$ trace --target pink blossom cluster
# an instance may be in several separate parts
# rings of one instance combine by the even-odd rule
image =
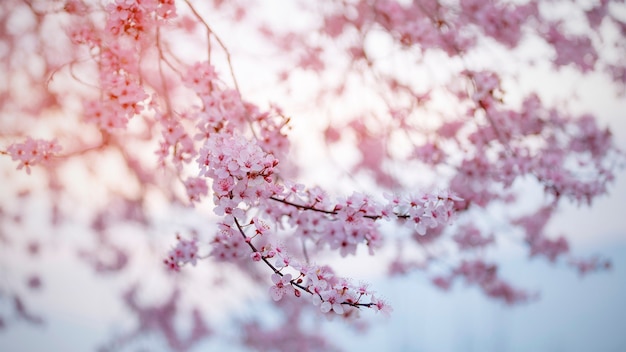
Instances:
[[[425,235],[429,229],[433,229],[451,222],[454,217],[458,204],[464,200],[451,191],[439,191],[437,192],[424,194],[419,196],[411,195],[404,197],[400,197],[396,195],[387,194],[386,197],[389,202],[382,214],[389,214],[390,212],[399,219],[403,219],[408,223],[414,226],[415,231],[420,235]]]
[[[188,263],[194,266],[196,265],[198,259],[198,238],[195,236],[190,239],[184,239],[178,233],[176,237],[177,241],[176,246],[170,250],[166,259],[164,259],[164,263],[170,271],[180,271],[181,267]]]
[[[137,324],[131,331],[114,335],[109,342],[97,349],[104,352],[118,351],[133,344],[137,339],[141,339],[143,334],[158,334],[162,336],[167,347],[174,351],[187,351],[203,340],[212,336],[214,332],[209,326],[207,320],[199,309],[194,307],[191,311],[186,311],[181,303],[183,294],[179,288],[174,288],[168,296],[161,302],[151,304],[141,302],[141,288],[138,284],[134,284],[123,293],[123,302],[128,310],[136,319]],[[189,331],[181,332],[178,326],[181,321],[186,321],[189,327]]]
[[[334,202],[319,188],[306,189],[300,184],[288,184],[282,192],[272,196],[269,201],[263,203],[265,215],[281,224],[284,218],[298,235],[312,242],[315,246],[320,248],[328,244],[331,249],[338,250],[343,257],[356,254],[358,244],[364,243],[371,254],[384,243],[379,228],[378,220],[395,220],[412,228],[421,235],[425,235],[428,230],[450,222],[455,212],[455,204],[462,199],[445,191],[435,193],[404,197],[390,194],[385,195],[386,203],[379,202],[366,195],[357,192],[346,198],[341,198]]]
[[[428,142],[421,145],[415,147],[413,154],[415,158],[421,161],[426,164],[438,164],[443,161],[446,156],[436,142]]]
[[[591,28],[596,29],[601,25],[606,16],[610,16],[610,12],[608,10],[609,0],[600,0],[597,5],[585,11],[585,16]]]
[[[273,198],[277,204],[266,204],[266,212],[276,220],[285,219],[302,238],[309,240],[320,248],[327,244],[334,250],[339,250],[341,255],[356,254],[357,245],[364,242],[372,254],[375,249],[380,247],[382,239],[376,221],[380,212],[380,206],[364,195],[356,193],[351,196],[336,203],[332,203],[326,194],[317,187],[306,191],[303,185],[293,185],[285,188],[285,192]]]
[[[593,116],[589,114],[585,114],[575,121],[575,124],[578,130],[578,134],[574,135],[569,144],[569,149],[578,153],[590,153],[592,160],[597,160],[603,155],[611,151],[612,147],[611,142],[611,132],[608,128],[600,129]]]
[[[475,249],[483,248],[495,242],[495,236],[492,234],[488,236],[483,236],[482,232],[475,225],[467,224],[462,226],[453,237],[453,239],[457,244],[460,250]]]
[[[422,51],[437,49],[442,50],[452,57],[468,51],[478,45],[479,32],[512,49],[518,45],[523,35],[523,28],[530,20],[539,16],[538,5],[533,2],[517,5],[494,2],[485,3],[473,0],[459,1],[457,11],[448,11],[448,6],[432,0],[406,4],[391,0],[375,1],[373,6],[365,1],[356,2],[351,9],[358,15],[347,17],[333,12],[326,16],[322,32],[335,39],[352,27],[364,32],[370,29],[373,23],[379,24],[395,37],[401,45],[418,48]]]
[[[96,272],[102,274],[108,274],[120,272],[127,267],[131,259],[129,251],[121,245],[117,244],[110,240],[106,233],[106,226],[107,220],[104,214],[100,214],[92,223],[92,229],[98,233],[97,243],[90,248],[82,248],[78,250],[78,257],[92,268]]]
[[[369,1],[363,0],[348,4],[344,3],[338,12],[328,12],[319,31],[335,39],[352,32],[347,29],[352,28],[365,35],[376,25],[380,25],[402,45],[415,48],[423,51],[442,50],[452,57],[461,55],[481,46],[481,35],[488,37],[510,49],[516,49],[530,33],[534,33],[555,49],[556,56],[552,62],[558,67],[573,64],[584,73],[593,69],[598,57],[594,44],[588,36],[571,34],[562,28],[562,19],[553,19],[550,15],[552,4],[541,7],[534,1],[518,4],[500,1],[483,2],[479,0],[463,0],[453,4],[442,4],[438,1],[432,0],[415,3],[404,3],[392,0],[377,1],[372,5]],[[621,23],[609,10],[608,1],[604,0],[590,9],[581,6],[577,6],[590,28],[598,32],[599,25],[606,19]],[[362,48],[352,46],[350,50],[354,58],[370,60]],[[293,47],[293,37],[284,37],[282,47],[288,48]],[[311,69],[310,65],[301,65],[300,68]],[[343,12],[351,12],[352,16],[344,16]],[[316,57],[322,57],[322,53],[318,52]]]
[[[538,7],[536,3],[532,2],[519,5],[507,4],[496,2],[490,2],[486,3],[479,0],[461,0],[460,3],[461,16],[477,26],[488,36],[505,45],[512,48],[517,46],[522,36],[523,25],[530,19],[538,16]]]
[[[224,133],[215,133],[208,138],[200,150],[197,161],[200,168],[200,175],[212,179],[213,200],[216,206],[214,210],[216,214],[221,215],[241,216],[244,211],[238,208],[242,202],[247,207],[257,204],[259,199],[268,198],[277,192],[277,187],[273,182],[272,176],[274,169],[278,164],[278,160],[272,155],[264,151],[255,143],[240,135]]]
[[[143,110],[142,102],[148,97],[141,86],[138,81],[125,71],[117,71],[104,70],[101,79],[102,88],[106,94],[102,99],[96,100],[87,100],[84,104],[86,119],[94,123],[102,129],[112,133],[126,127],[126,125],[131,118]]]
[[[449,289],[456,278],[463,278],[466,284],[471,285],[478,285],[486,295],[495,299],[499,299],[510,305],[525,302],[535,298],[533,295],[523,290],[516,289],[498,276],[497,271],[498,266],[495,264],[489,264],[480,259],[473,260],[464,260],[456,267],[451,272],[449,276],[438,276],[433,278],[433,284],[438,287],[445,290]]]
[[[154,153],[159,157],[158,162],[160,167],[165,167],[167,158],[171,156],[171,160],[178,172],[182,171],[184,164],[190,163],[197,154],[195,143],[181,121],[161,112],[157,109],[155,117],[159,122],[162,129],[161,134],[163,138],[159,143],[159,149]],[[201,196],[207,194],[206,187],[202,187],[201,181],[194,178],[189,178],[185,184],[188,196],[191,201],[199,201]]]
[[[86,120],[97,125],[101,129],[111,133],[124,129],[130,119],[143,111],[146,100],[148,96],[140,80],[139,61],[141,46],[133,42],[126,41],[124,36],[120,35],[119,31],[133,31],[137,35],[143,32],[143,11],[140,6],[132,2],[118,0],[115,4],[111,3],[107,7],[109,12],[108,23],[110,27],[104,32],[110,35],[96,34],[95,29],[83,23],[69,33],[75,43],[87,45],[90,49],[91,54],[98,63],[98,73],[100,94],[97,99],[87,99],[83,100],[84,115]]]
[[[206,196],[208,193],[208,188],[205,179],[198,177],[189,177],[184,183],[187,194],[191,202],[200,202],[202,196]]]
[[[285,116],[279,107],[273,106],[270,111],[262,112],[255,106],[247,104],[247,112],[251,119],[258,128],[256,133],[259,146],[265,151],[273,155],[279,160],[285,160],[287,156],[291,144],[286,131],[289,127],[288,125],[290,118]],[[282,169],[288,172],[288,163],[282,163]]]
[[[253,349],[267,351],[274,349],[279,346],[285,351],[293,351],[312,352],[317,351],[340,352],[328,338],[325,332],[315,329],[310,329],[307,325],[302,323],[301,319],[307,312],[298,305],[294,304],[285,306],[286,300],[281,300],[281,307],[287,307],[289,313],[281,324],[277,325],[273,325],[265,324],[261,321],[254,320],[243,324],[241,332],[243,341],[245,345]]]
[[[197,62],[189,68],[182,80],[183,84],[194,92],[200,100],[201,106],[195,106],[188,114],[190,119],[196,122],[196,135],[193,137],[197,140],[202,140],[208,138],[211,134],[216,132],[235,133],[235,131],[242,133],[249,126],[248,123],[251,122],[251,111],[248,110],[254,107],[250,104],[246,104],[241,98],[240,93],[236,90],[225,87],[221,81],[215,67],[208,62]]]
[[[457,27],[457,19],[450,14],[440,11],[440,4],[435,1],[427,1],[406,5],[390,0],[377,1],[373,7],[367,6],[363,1],[357,8],[361,12],[358,21],[374,21],[378,23],[391,33],[397,34],[397,40],[403,45],[417,47],[424,50],[440,49],[451,55],[464,51],[475,44],[475,40],[470,36],[460,34],[461,32]],[[362,25],[355,21],[356,26]]]
[[[144,0],[139,2],[126,0],[115,0],[106,5],[106,10],[108,14],[105,32],[112,36],[127,36],[136,40],[142,39],[156,23],[158,21],[165,21],[176,16],[175,0]]]
[[[568,253],[569,249],[569,245],[566,239],[562,236],[556,239],[550,239],[545,236],[544,229],[553,211],[552,207],[544,207],[534,214],[518,218],[513,221],[513,224],[520,226],[525,230],[525,235],[524,239],[530,249],[530,255],[534,256],[538,255],[545,256],[549,261],[554,262],[561,255]]]
[[[87,100],[83,103],[85,119],[95,124],[101,129],[112,133],[125,128],[130,118],[142,111],[143,107],[141,104],[147,97],[141,86],[127,75],[112,74],[102,78],[103,89],[108,91],[107,97],[99,100]]]
[[[289,119],[283,116],[280,108],[274,107],[269,111],[262,111],[254,105],[242,100],[238,90],[226,88],[220,78],[214,66],[207,62],[198,62],[189,68],[182,80],[183,84],[197,95],[201,104],[189,112],[187,118],[196,122],[196,133],[193,139],[203,141],[209,138],[213,133],[220,132],[234,134],[243,134],[246,129],[250,129],[258,145],[266,152],[272,154],[279,159],[285,155],[289,147],[289,141],[284,131]]]
[[[585,72],[593,70],[598,59],[598,55],[589,37],[581,35],[577,36],[573,35],[567,35],[562,32],[556,24],[549,27],[545,34],[546,41],[553,46],[556,53],[556,57],[554,61],[554,65],[559,66],[564,66],[569,64],[573,64],[583,72]]]
[[[182,81],[185,85],[187,87],[191,89],[202,98],[205,109],[217,108],[212,105],[221,103],[221,100],[211,98],[211,94],[216,88],[215,86],[218,82],[218,75],[215,69],[215,67],[208,62],[197,62],[192,66],[191,66]]]
[[[14,161],[19,161],[18,169],[24,168],[27,173],[30,174],[30,167],[39,164],[47,164],[60,152],[62,148],[56,140],[31,139],[33,138],[29,137],[23,142],[10,144],[5,153],[9,154]]]
[[[245,241],[245,238],[242,238],[237,228],[233,225],[225,223],[218,223],[218,230],[212,241],[210,242],[211,248],[210,256],[218,261],[227,262],[236,262],[245,258],[251,252]],[[264,253],[267,258],[273,257],[273,255],[267,254]],[[262,251],[265,252],[265,247]],[[253,251],[253,254],[258,252]]]
[[[261,250],[257,249],[253,242],[256,236],[262,233],[272,236],[263,225],[256,220],[250,221],[249,225],[255,225],[255,235],[251,236],[246,235],[244,228],[235,217],[235,226],[229,226],[231,236],[235,236],[234,231],[238,231],[244,241],[253,252],[252,260],[257,262],[261,260],[273,271],[271,278],[273,284],[268,290],[273,300],[278,301],[290,292],[299,299],[304,292],[312,297],[312,304],[317,305],[322,313],[333,313],[341,315],[352,315],[361,307],[371,308],[386,314],[391,313],[391,308],[385,301],[375,297],[365,284],[354,286],[349,280],[337,276],[329,266],[321,266],[300,261],[279,246],[264,245]],[[264,230],[259,231],[259,227]],[[272,259],[274,263],[268,260]]]
[[[471,98],[476,104],[479,107],[485,110],[489,111],[500,99],[501,92],[499,75],[495,72],[486,70],[484,71],[470,71],[468,70],[463,72],[463,75],[469,78],[473,84],[474,92]]]
[[[606,192],[605,184],[614,177],[609,167],[605,164],[614,149],[610,142],[610,134],[608,130],[599,128],[595,120],[587,114],[577,117],[545,107],[537,94],[529,94],[524,100],[519,109],[506,108],[502,99],[503,92],[499,77],[495,72],[487,71],[472,72],[467,70],[464,74],[468,77],[473,87],[472,94],[458,92],[462,98],[471,98],[476,106],[470,108],[469,113],[485,120],[485,124],[477,127],[467,136],[475,152],[466,156],[460,163],[460,172],[452,181],[452,189],[468,200],[475,196],[474,203],[486,205],[495,195],[491,195],[487,192],[475,192],[478,187],[488,187],[486,180],[496,181],[508,187],[521,176],[530,175],[543,184],[546,190],[557,198],[565,196],[580,202],[589,202],[596,196]],[[439,160],[447,160],[443,150],[437,150]],[[541,142],[536,141],[541,134]],[[474,185],[468,188],[468,183]]]
[[[314,305],[319,306],[321,313],[350,314],[350,311],[361,306],[369,307],[384,314],[390,314],[392,310],[391,306],[383,300],[377,298],[369,289],[367,285],[363,284],[356,286],[345,279],[337,277],[330,268],[326,266],[322,267],[308,266],[306,272],[301,273],[305,280],[303,285],[308,291],[313,293],[312,299]],[[366,297],[369,302],[366,302]]]

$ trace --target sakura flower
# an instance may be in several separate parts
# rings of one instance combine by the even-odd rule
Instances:
[[[276,260],[275,265],[278,268],[283,268],[289,266],[291,262],[291,257],[287,255],[283,254],[282,254],[278,256]]]
[[[372,295],[371,302],[373,305],[377,312],[381,312],[384,316],[389,317],[393,309],[386,301],[377,298],[373,296]]]
[[[193,90],[200,95],[209,95],[211,91],[212,82],[218,79],[218,76],[213,66],[207,62],[198,62],[188,71],[183,81],[185,85]]]
[[[320,310],[324,313],[328,313],[332,310],[337,314],[343,314],[344,310],[342,305],[340,296],[337,291],[333,290],[329,290],[321,293],[321,298],[323,301],[320,306]]]
[[[196,265],[198,257],[198,252],[197,237],[194,236],[191,240],[184,239],[179,235],[177,235],[177,245],[169,251],[168,257],[163,261],[169,269],[173,271],[179,271],[181,267],[187,263],[191,263],[194,267]]]
[[[52,157],[56,155],[61,149],[60,145],[56,141],[36,140],[28,137],[25,142],[11,144],[7,149],[7,153],[11,156],[12,160],[21,162],[16,169],[20,169],[24,168],[27,173],[30,174],[30,166],[33,166],[39,163],[46,163],[50,161]]]
[[[190,202],[199,202],[201,197],[202,196],[208,194],[208,188],[204,179],[195,177],[189,177],[184,183]]]
[[[259,217],[254,217],[251,222],[255,226],[256,232],[257,234],[262,235],[266,233],[270,230],[270,226],[264,221],[258,218]]]
[[[313,299],[313,303],[318,305],[322,301],[316,301],[320,298],[319,296],[322,292],[326,290],[328,286],[328,282],[321,277],[312,272],[306,276],[308,278],[308,282],[307,286],[308,290],[314,294]]]
[[[272,281],[274,282],[274,286],[270,287],[269,291],[271,296],[274,301],[278,301],[282,299],[283,295],[288,291],[288,287],[290,287],[292,278],[292,274],[286,274],[282,276],[274,272],[271,277]]]

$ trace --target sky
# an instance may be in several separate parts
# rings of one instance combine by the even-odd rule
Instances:
[[[526,305],[511,307],[487,299],[474,288],[466,288],[460,283],[449,292],[443,293],[430,285],[417,275],[395,280],[373,280],[372,285],[396,308],[389,319],[366,311],[365,318],[372,323],[372,328],[364,333],[357,333],[341,324],[328,324],[325,331],[336,343],[347,351],[579,351],[623,351],[626,347],[626,335],[622,333],[626,320],[626,242],[608,246],[586,247],[585,254],[601,253],[613,259],[614,269],[609,272],[594,274],[581,278],[571,270],[551,266],[539,260],[528,263],[524,257],[503,262],[504,274],[515,278],[517,284],[541,290],[540,300]],[[108,335],[117,331],[106,319],[113,318],[123,325],[130,322],[119,319],[118,312],[99,312],[97,308],[84,306],[109,306],[111,298],[103,290],[111,290],[107,286],[84,275],[72,273],[73,278],[84,283],[75,285],[82,292],[65,296],[65,300],[57,298],[56,307],[46,308],[48,323],[43,327],[32,327],[20,322],[0,334],[0,351],[88,351],[107,340]],[[159,347],[160,341],[157,336],[148,336],[137,341],[130,350],[168,351]],[[216,350],[228,342],[208,341],[192,351]],[[79,311],[66,307],[72,303],[83,308]]]

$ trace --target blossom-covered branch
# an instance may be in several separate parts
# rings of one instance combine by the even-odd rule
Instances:
[[[0,161],[6,162],[7,192],[0,201],[0,267],[10,267],[21,254],[37,260],[66,240],[79,259],[99,275],[135,274],[123,297],[129,311],[138,317],[139,326],[106,348],[113,349],[150,330],[163,334],[171,348],[185,350],[212,333],[196,306],[188,314],[194,330],[188,338],[179,336],[172,322],[182,300],[194,298],[184,289],[195,283],[189,267],[207,267],[222,280],[198,286],[204,300],[212,288],[228,290],[241,284],[258,289],[285,319],[284,329],[260,329],[254,322],[242,323],[241,343],[265,346],[289,336],[302,344],[284,350],[306,350],[305,341],[330,349],[333,345],[299,323],[309,316],[340,317],[349,323],[366,307],[389,314],[391,306],[365,284],[355,284],[335,267],[315,262],[340,262],[349,256],[359,257],[363,248],[377,260],[376,267],[396,278],[416,271],[436,287],[449,291],[457,280],[478,288],[485,296],[509,304],[529,302],[538,297],[501,277],[500,262],[488,259],[504,239],[523,247],[529,256],[572,268],[582,274],[611,268],[610,260],[601,256],[579,257],[567,234],[550,234],[548,225],[565,203],[588,206],[608,192],[625,154],[617,148],[614,134],[595,111],[579,111],[550,99],[535,80],[546,66],[558,79],[562,72],[572,73],[582,81],[597,74],[613,84],[604,94],[624,93],[626,43],[623,1],[585,4],[563,0],[523,2],[462,0],[446,1],[344,0],[297,1],[292,11],[311,20],[292,26],[273,11],[258,11],[264,2],[169,0],[35,1],[5,0],[16,11],[0,11],[3,51],[0,61],[5,84],[0,84]],[[31,240],[18,231],[42,220],[27,204],[49,207],[51,229],[85,225],[83,242],[74,243],[71,236]],[[165,275],[173,291],[165,303],[143,306],[136,295],[149,272]],[[21,288],[10,286],[6,294],[18,318],[36,323],[42,321],[20,296]],[[574,101],[582,88],[560,82],[554,93],[567,102]],[[303,185],[303,172],[313,169],[328,177]],[[170,251],[153,233],[178,234]],[[38,276],[30,276],[28,290],[44,287]],[[555,10],[564,3],[577,15],[567,16]],[[133,234],[151,234],[131,238],[118,235],[131,226]],[[157,266],[153,255],[163,259],[165,265]],[[538,50],[525,50],[529,42]]]

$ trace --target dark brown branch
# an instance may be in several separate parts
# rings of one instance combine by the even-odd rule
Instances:
[[[316,208],[314,206],[310,206],[299,204],[283,199],[271,195],[270,199],[296,208],[302,210],[306,210],[318,212],[330,215],[338,215],[337,211],[333,211]],[[374,220],[382,219],[382,215],[376,215],[366,214],[362,217]],[[393,214],[399,219],[405,219],[409,218],[409,215],[403,214]]]
[[[259,252],[257,248],[251,243],[251,238],[246,235],[244,231],[237,218],[234,218],[234,221],[240,233],[244,239],[244,241],[251,248],[253,252]],[[296,281],[300,278],[297,277],[290,280],[290,285],[308,293],[312,295],[317,293],[311,292],[307,287],[305,287]],[[339,304],[348,305],[356,308],[365,307],[370,307],[374,305],[373,303],[364,303],[352,302],[344,301]],[[265,256],[262,256],[261,259],[273,272],[282,277],[285,275],[277,269],[274,265],[269,262]],[[325,301],[318,292],[317,294],[323,303]]]

